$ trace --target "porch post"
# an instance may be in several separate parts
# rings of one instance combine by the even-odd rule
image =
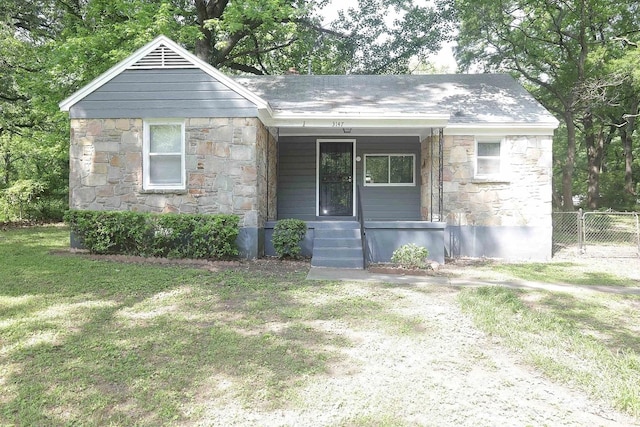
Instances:
[[[429,146],[430,152],[429,158],[430,162],[430,177],[429,181],[430,185],[430,197],[429,218],[432,223],[434,215],[433,216],[434,183],[433,177],[434,177],[433,157],[434,151],[434,132],[432,127],[431,130],[430,142]]]
[[[439,136],[438,153],[439,157],[438,182],[438,195],[439,199],[438,204],[438,221],[443,221],[443,159],[444,155],[443,153],[444,139],[444,135],[443,128],[439,128]]]

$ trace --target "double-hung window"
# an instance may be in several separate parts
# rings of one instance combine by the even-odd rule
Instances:
[[[143,188],[147,190],[180,190],[186,188],[185,159],[185,128],[183,120],[148,120],[144,122],[143,145]]]
[[[497,139],[476,140],[476,154],[475,177],[480,178],[494,178],[499,177],[505,173],[502,156],[503,146],[502,140]]]
[[[364,184],[367,186],[415,186],[415,155],[411,154],[365,154],[364,158],[365,180]]]

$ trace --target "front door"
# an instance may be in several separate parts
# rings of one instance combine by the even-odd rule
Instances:
[[[318,144],[318,207],[320,216],[353,216],[355,175],[353,158],[354,148],[354,141],[320,140]]]

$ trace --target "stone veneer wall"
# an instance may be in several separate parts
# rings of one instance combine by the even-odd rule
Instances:
[[[504,139],[506,152],[503,177],[492,180],[474,179],[475,141],[474,136],[447,136],[444,142],[444,211],[448,223],[459,225],[550,227],[552,206],[552,140],[550,136],[509,136]]]
[[[258,130],[256,146],[258,173],[258,195],[260,208],[259,211],[259,223],[263,226],[266,221],[277,219],[277,140],[261,122]]]
[[[241,217],[240,226],[246,228],[262,228],[267,217],[276,216],[268,211],[271,196],[267,197],[264,187],[272,187],[275,198],[275,171],[269,171],[267,147],[275,151],[275,142],[258,118],[185,118],[187,190],[181,191],[144,191],[142,187],[142,132],[143,123],[141,119],[71,119],[70,175],[70,208],[84,210],[122,210],[150,212],[201,213],[221,213],[236,214]]]
[[[422,188],[421,197],[421,220],[426,221],[440,221],[437,215],[439,211],[438,206],[438,177],[439,167],[438,148],[439,137],[437,133],[433,137],[428,137],[421,141],[421,160],[420,175]],[[431,213],[433,210],[433,218]]]
[[[474,136],[446,136],[444,141],[443,164],[443,220],[456,225],[501,226],[549,226],[551,211],[552,159],[551,136],[522,136],[506,137],[506,173],[499,179],[486,180],[474,178],[475,140]],[[425,190],[422,195],[422,214],[424,220],[428,219],[431,197],[430,167],[437,167],[437,158],[431,159],[429,144],[434,143],[434,157],[437,157],[437,135],[432,142],[430,137],[422,142],[423,161],[421,171],[422,180]],[[435,182],[433,190],[437,192],[437,170],[432,174]],[[434,202],[434,210],[437,210],[437,193]]]

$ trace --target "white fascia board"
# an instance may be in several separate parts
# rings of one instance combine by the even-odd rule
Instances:
[[[520,135],[528,135],[553,136],[555,129],[559,126],[559,121],[547,121],[549,122],[529,123],[472,123],[464,124],[452,123],[444,128],[444,135],[486,135],[497,136]]]
[[[74,105],[85,97],[105,84],[161,45],[163,44],[181,55],[194,64],[194,66],[219,81],[230,89],[241,95],[256,105],[258,109],[270,110],[268,103],[257,95],[228,77],[209,64],[201,60],[165,36],[159,36],[151,42],[137,50],[126,59],[118,63],[85,86],[58,104],[62,111],[68,111]]]
[[[421,129],[435,127],[447,127],[449,120],[450,114],[351,114],[329,113],[325,114],[311,113],[274,113],[260,117],[267,126],[282,128],[349,128],[353,129],[364,128],[410,128]]]

